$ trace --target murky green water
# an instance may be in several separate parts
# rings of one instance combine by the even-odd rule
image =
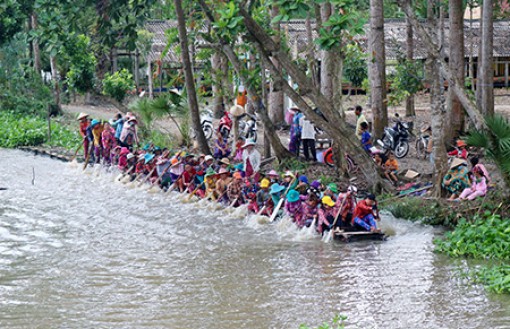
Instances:
[[[220,328],[224,329],[255,328],[298,328],[300,322],[317,325],[339,313],[349,316],[348,328],[510,328],[510,297],[487,294],[482,287],[471,285],[457,275],[470,267],[465,261],[454,261],[433,253],[432,239],[436,234],[433,229],[384,216],[382,226],[395,233],[388,241],[349,244],[327,243],[307,232],[299,232],[286,221],[272,226],[242,212],[227,212],[208,202],[183,203],[181,196],[150,193],[113,182],[114,175],[98,169],[83,171],[71,165],[17,151],[0,150],[0,187],[8,187],[8,191],[0,191],[0,328]],[[35,171],[35,180],[32,186],[32,167]]]

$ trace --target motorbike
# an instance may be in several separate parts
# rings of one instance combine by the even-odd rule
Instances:
[[[386,127],[383,134],[382,139],[377,139],[377,144],[383,149],[384,153],[388,153],[389,151],[393,151],[396,158],[403,158],[408,154],[409,150],[409,135],[410,135],[408,123],[400,121],[398,118],[394,127]]]
[[[224,116],[220,119],[219,123],[218,130],[225,139],[228,139],[231,130],[233,125],[233,122],[229,115],[228,111],[225,111]]]
[[[214,128],[212,122],[212,118],[213,116],[212,111],[208,110],[204,110],[201,114],[200,121],[201,119],[201,126],[204,133],[206,139],[208,140],[212,138],[214,132]],[[190,127],[190,135],[193,139],[197,137],[196,136],[195,132],[192,127],[191,129]]]
[[[257,119],[255,115],[247,113],[245,113],[239,118],[244,119],[239,121],[239,125],[240,135],[246,139],[250,139],[254,141],[255,143],[257,140]]]

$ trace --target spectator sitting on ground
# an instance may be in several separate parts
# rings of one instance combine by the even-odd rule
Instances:
[[[398,161],[396,160],[395,156],[392,151],[389,155],[388,159],[385,163],[384,166],[385,174],[386,178],[392,182],[395,186],[398,184],[398,179],[396,175],[397,171],[398,171],[399,167]]]

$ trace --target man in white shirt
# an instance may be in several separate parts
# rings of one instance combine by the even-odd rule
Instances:
[[[355,133],[359,140],[361,140],[362,133],[363,133],[361,129],[361,124],[362,122],[366,122],[368,125],[368,122],[365,117],[363,113],[362,115],[362,108],[360,105],[356,105],[355,110],[355,114],[357,118],[356,125],[356,131]]]
[[[301,128],[301,138],[303,146],[304,155],[306,160],[309,161],[309,160],[316,161],[315,135],[315,128],[313,124],[304,116],[300,120],[299,124]],[[311,158],[310,155],[310,150],[311,152]]]

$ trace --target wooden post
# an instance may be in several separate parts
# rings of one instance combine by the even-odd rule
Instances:
[[[505,69],[504,73],[505,77],[505,87],[509,87],[509,62],[507,62],[509,61],[505,62]]]
[[[147,71],[148,79],[149,97],[151,100],[153,97],[153,88],[152,71],[152,62],[150,61],[149,60],[147,64],[148,66]]]
[[[48,124],[48,142],[52,141],[51,140],[51,120],[52,104],[48,104],[48,114],[47,118]]]
[[[135,50],[134,69],[134,75],[135,83],[137,90],[138,91],[140,87],[139,67],[139,53],[138,49]]]

